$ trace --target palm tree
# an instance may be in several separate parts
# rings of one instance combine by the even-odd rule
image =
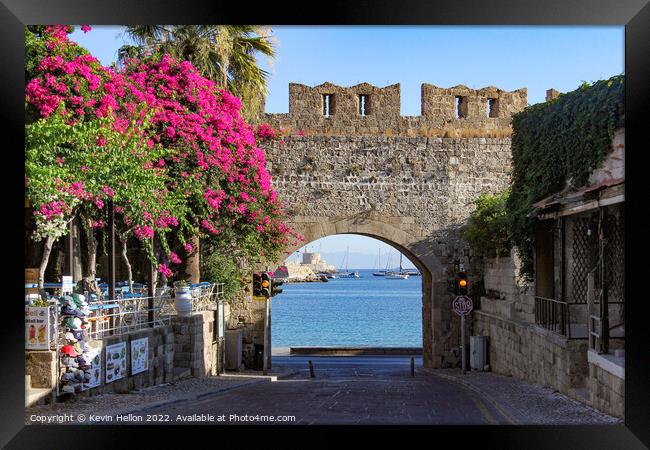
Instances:
[[[258,66],[256,58],[257,53],[271,60],[275,55],[275,43],[269,27],[248,25],[176,25],[172,26],[156,25],[127,26],[126,32],[136,45],[123,45],[118,52],[119,61],[123,61],[127,58],[140,56],[148,52],[154,52],[168,54],[176,59],[190,61],[202,75],[214,81],[242,99],[243,106],[242,111],[244,117],[251,122],[257,122],[261,113],[267,91],[266,83],[269,73]]]

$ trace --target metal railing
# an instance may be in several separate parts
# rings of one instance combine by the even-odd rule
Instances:
[[[171,317],[177,314],[174,303],[175,289],[168,287],[157,289],[153,299],[153,308],[148,307],[151,298],[142,294],[124,296],[118,294],[116,299],[109,299],[103,298],[89,303],[90,314],[85,317],[90,325],[88,329],[88,340],[100,339],[104,337],[120,335],[143,329],[168,325],[171,323]],[[200,311],[215,310],[224,297],[224,283],[208,283],[192,287],[192,311]]]
[[[570,331],[569,308],[566,302],[538,296],[535,296],[534,314],[535,318],[535,323],[546,329],[560,334],[564,336],[570,337]]]
[[[192,296],[192,311],[202,311],[213,310],[217,308],[218,301],[224,297],[224,283],[213,283],[195,287],[191,290]]]
[[[169,296],[163,296],[154,297],[153,308],[148,307],[151,297],[141,297],[108,299],[92,302],[89,306],[91,312],[86,318],[90,324],[88,335],[89,339],[99,339],[109,336],[121,335],[142,329],[169,325],[171,320],[170,315],[164,315],[164,311],[171,312],[169,306]]]

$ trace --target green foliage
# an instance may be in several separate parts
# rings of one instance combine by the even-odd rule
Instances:
[[[217,283],[224,283],[225,299],[231,299],[241,288],[241,275],[239,267],[233,260],[232,256],[223,254],[217,249],[211,248],[202,251],[201,264],[201,280]]]
[[[506,207],[506,203],[509,195],[509,191],[504,192],[496,195],[486,194],[481,194],[475,202],[476,208],[470,216],[469,222],[463,231],[463,237],[470,245],[474,249],[478,252],[486,256],[492,256],[506,251],[510,249],[510,240],[508,226],[508,217]]]
[[[513,173],[511,194],[507,201],[509,224],[513,244],[517,246],[522,260],[522,272],[526,278],[531,279],[534,271],[533,258],[533,219],[529,218],[534,202],[567,188],[578,188],[586,183],[591,172],[602,164],[610,148],[615,129],[623,125],[624,105],[624,74],[605,80],[598,81],[590,85],[586,83],[576,90],[562,95],[552,101],[531,106],[513,117],[512,155],[513,159]]]
[[[241,99],[243,104],[241,113],[248,122],[257,123],[263,111],[264,101],[267,91],[268,72],[260,67],[257,57],[263,56],[270,64],[275,56],[275,42],[269,27],[255,25],[139,25],[127,27],[127,34],[137,45],[123,45],[118,52],[118,57],[123,63],[127,58],[139,57],[148,52],[159,54],[167,54],[179,60],[188,60],[204,76],[214,81]]]

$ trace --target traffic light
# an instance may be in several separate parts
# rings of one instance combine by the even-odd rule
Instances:
[[[269,274],[270,273],[264,272],[261,275],[261,295],[265,297],[269,298],[272,296],[271,291],[271,278]]]
[[[283,292],[283,291],[280,287],[283,283],[283,281],[281,281],[273,279],[271,282],[271,296],[274,296],[279,294]]]
[[[261,274],[259,273],[253,273],[253,296],[263,296],[262,289],[262,283]]]
[[[463,271],[458,273],[457,283],[458,289],[458,295],[467,295],[469,290],[469,285],[468,278],[466,272]]]

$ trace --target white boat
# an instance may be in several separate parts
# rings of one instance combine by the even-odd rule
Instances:
[[[385,277],[387,279],[408,279],[409,275],[405,273],[395,272],[386,272]]]
[[[377,271],[375,272],[373,272],[373,276],[381,276],[381,277],[385,276],[386,272],[386,270],[382,270],[380,269],[381,265],[381,246],[379,249],[379,254],[377,267]]]
[[[349,247],[347,247],[345,255],[341,265],[341,268],[337,274],[338,278],[360,278],[359,272],[358,271],[352,272],[350,272],[348,268],[349,260]],[[345,267],[345,271],[342,270],[344,265]]]
[[[385,274],[385,278],[388,279],[408,279],[409,275],[403,268],[402,265],[402,255],[400,251],[400,264],[399,271],[386,271]]]
[[[421,273],[416,269],[405,269],[404,272],[410,276],[421,276]]]

